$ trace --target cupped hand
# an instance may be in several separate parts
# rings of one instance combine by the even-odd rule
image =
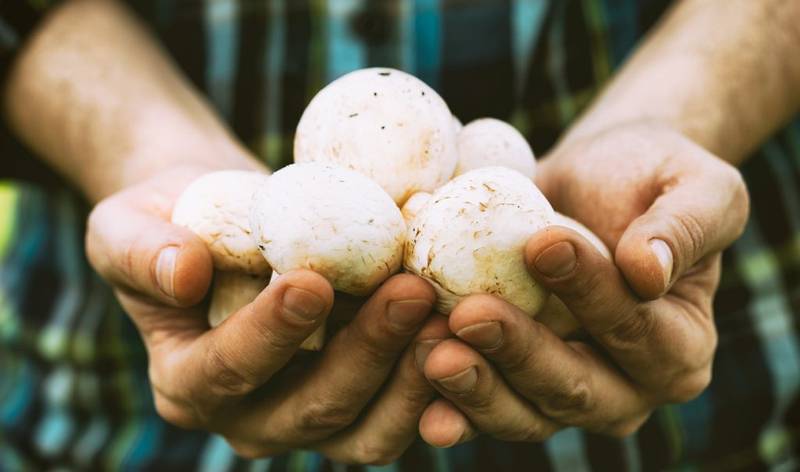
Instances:
[[[321,353],[295,356],[301,343],[327,319],[332,310],[352,308],[353,302],[334,304],[334,293],[329,283],[316,273],[303,270],[286,273],[218,327],[210,330],[202,302],[213,274],[211,258],[203,242],[186,229],[170,224],[171,206],[185,186],[206,170],[185,168],[169,171],[118,193],[101,202],[91,214],[87,232],[87,252],[94,268],[114,286],[119,300],[140,331],[149,354],[149,375],[158,413],[168,421],[182,427],[221,433],[238,453],[249,458],[274,455],[292,448],[314,449],[342,462],[385,463],[399,456],[416,437],[418,418],[435,393],[414,364],[414,348],[448,336],[446,320],[440,317],[428,318],[435,296],[431,287],[420,278],[404,274],[391,277],[365,302],[354,307],[357,314],[336,333]]]
[[[743,181],[735,169],[671,129],[652,123],[626,125],[558,147],[540,166],[537,182],[556,209],[579,220],[599,235],[614,253],[614,262],[606,259],[587,241],[569,228],[551,227],[532,236],[525,250],[530,273],[563,301],[582,326],[586,336],[582,339],[562,340],[546,327],[500,299],[484,295],[467,298],[452,311],[448,324],[458,339],[446,340],[435,347],[424,362],[424,373],[444,398],[431,404],[420,420],[420,432],[429,443],[440,446],[456,444],[482,432],[507,440],[541,441],[565,426],[579,426],[595,432],[622,437],[636,430],[659,404],[690,401],[708,385],[717,337],[713,319],[712,303],[720,272],[720,252],[741,234],[748,214],[748,197]]]

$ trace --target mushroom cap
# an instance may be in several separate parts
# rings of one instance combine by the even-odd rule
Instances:
[[[427,203],[433,194],[426,192],[417,192],[407,199],[401,210],[402,215],[407,225],[409,225],[419,212]]]
[[[458,134],[462,130],[464,126],[463,124],[457,116],[453,115],[452,116],[452,121],[455,133]]]
[[[380,186],[360,173],[337,166],[318,163],[306,163],[287,166],[277,172],[256,192],[250,218],[254,237],[264,256],[276,272],[281,273],[301,268],[314,270],[328,279],[336,290],[356,295],[370,294],[381,282],[400,269],[405,238],[405,224],[397,205]]]
[[[469,123],[458,133],[457,144],[459,157],[455,172],[456,177],[474,169],[490,166],[501,166],[516,170],[529,178],[533,178],[535,171],[535,157],[526,139],[511,125],[500,120],[492,118],[482,118]]]
[[[556,212],[554,216],[553,224],[570,228],[577,232],[586,239],[605,257],[611,261],[611,254],[608,248],[596,234],[578,221],[560,213]]]
[[[268,181],[269,176],[254,171],[227,170],[204,174],[192,182],[179,197],[173,209],[172,216],[172,223],[188,228],[207,244],[216,269],[243,272],[255,275],[269,275],[270,267],[251,238],[249,222],[250,205],[254,192]]]
[[[432,191],[451,178],[457,161],[455,132],[451,113],[443,99],[430,87],[412,75],[390,68],[368,68],[346,74],[323,88],[311,101],[300,119],[294,141],[294,162],[319,162],[336,164],[362,173],[376,182],[400,205],[415,191]]]
[[[438,294],[437,308],[443,313],[449,313],[461,297],[477,293],[488,293],[497,295],[520,308],[533,317],[546,301],[548,295],[527,272],[524,260],[524,247],[531,234],[551,224],[554,213],[549,203],[530,179],[513,170],[502,167],[483,167],[457,177],[436,191],[410,224],[404,259],[406,269],[431,281]]]

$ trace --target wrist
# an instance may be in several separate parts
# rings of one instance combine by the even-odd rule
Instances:
[[[125,150],[121,150],[117,159],[94,159],[99,163],[103,163],[84,173],[79,184],[88,198],[95,202],[121,190],[146,180],[158,174],[178,168],[186,170],[183,174],[199,174],[226,169],[237,169],[269,172],[267,166],[260,162],[220,125],[204,127],[194,123],[186,123],[181,120],[172,120],[164,116],[153,116],[148,119],[136,120],[141,124],[131,127]],[[104,152],[115,152],[112,147]]]

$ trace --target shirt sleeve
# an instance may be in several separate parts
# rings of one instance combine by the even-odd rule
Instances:
[[[30,34],[34,32],[36,28],[52,8],[57,4],[59,0],[9,0],[0,2],[0,84],[4,81],[17,54],[25,43]]]

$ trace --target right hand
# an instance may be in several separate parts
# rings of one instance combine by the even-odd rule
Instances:
[[[100,202],[90,216],[86,236],[87,253],[94,268],[114,286],[117,297],[140,331],[149,355],[149,375],[158,413],[169,422],[185,428],[202,429],[221,434],[240,455],[251,458],[273,455],[295,448],[314,449],[336,460],[351,463],[386,463],[398,458],[416,437],[418,419],[436,393],[415,366],[415,349],[429,349],[448,335],[447,321],[439,316],[427,320],[436,297],[431,287],[421,279],[404,273],[388,279],[357,311],[356,315],[327,344],[321,354],[294,356],[303,340],[323,324],[334,306],[334,293],[328,281],[307,269],[286,273],[218,327],[210,330],[202,302],[213,275],[212,259],[203,242],[188,230],[169,223],[172,205],[185,186],[207,169],[180,168],[166,172],[119,192]]]

